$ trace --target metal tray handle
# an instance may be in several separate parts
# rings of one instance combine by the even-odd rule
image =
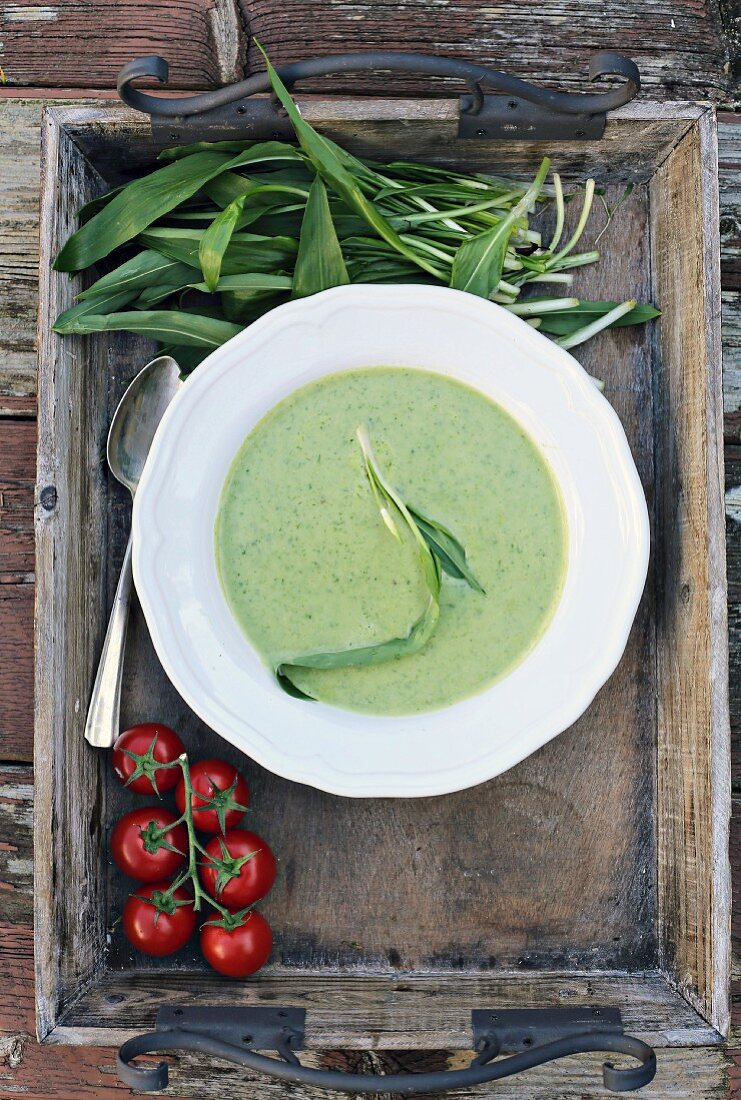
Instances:
[[[598,1008],[474,1011],[472,1015],[473,1042],[477,1053],[466,1069],[421,1073],[378,1075],[354,1074],[336,1070],[324,1070],[301,1065],[294,1052],[303,1045],[305,1010],[289,1007],[212,1007],[196,1008],[165,1006],[158,1013],[155,1031],[127,1040],[118,1051],[117,1074],[126,1085],[144,1092],[158,1091],[168,1085],[168,1064],[142,1067],[132,1062],[138,1055],[169,1051],[188,1051],[202,1053],[243,1066],[281,1081],[352,1093],[374,1092],[412,1094],[441,1092],[500,1080],[554,1060],[587,1052],[620,1053],[636,1059],[639,1065],[620,1069],[608,1062],[603,1065],[603,1083],[610,1092],[634,1091],[649,1083],[656,1073],[656,1057],[652,1048],[639,1039],[624,1034],[618,1009]],[[494,1062],[503,1051],[518,1052]],[[276,1051],[277,1059],[258,1052],[266,1050]]]
[[[588,78],[593,82],[606,76],[623,78],[624,83],[600,93],[565,93],[543,88],[492,68],[459,59],[407,52],[372,51],[316,57],[281,66],[277,71],[289,89],[301,79],[359,72],[394,72],[455,79],[466,84],[471,94],[461,97],[459,137],[542,140],[593,140],[602,136],[607,113],[633,100],[640,88],[640,74],[633,61],[617,52],[603,51],[591,55]],[[154,136],[162,140],[208,140],[220,136],[289,137],[293,134],[288,120],[275,102],[249,101],[250,96],[271,90],[267,72],[256,73],[245,80],[220,89],[185,97],[160,97],[135,89],[132,82],[141,79],[153,79],[165,84],[170,71],[166,59],[155,55],[132,60],[120,71],[117,86],[120,97],[129,106],[151,116]],[[494,89],[501,95],[484,96],[483,87]]]

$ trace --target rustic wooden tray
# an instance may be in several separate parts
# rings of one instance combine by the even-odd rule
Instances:
[[[584,296],[653,299],[664,311],[658,324],[606,333],[576,354],[600,378],[626,429],[649,501],[654,542],[649,580],[625,656],[614,676],[578,724],[510,772],[470,791],[424,800],[348,801],[285,781],[244,760],[193,716],[168,683],[153,653],[140,612],[134,609],[125,674],[122,723],[159,719],[178,727],[194,757],[218,752],[246,767],[253,790],[253,826],[267,837],[282,860],[278,884],[262,909],[277,931],[273,963],[254,980],[237,984],[219,978],[188,948],[165,967],[134,956],[113,924],[126,888],[106,857],[109,826],[134,801],[112,777],[109,758],[83,742],[84,715],[128,527],[128,502],[105,473],[104,444],[111,411],[126,383],[151,354],[147,342],[120,335],[59,339],[50,325],[81,285],[49,267],[81,203],[154,163],[147,121],[126,109],[48,109],[44,123],[37,516],[35,885],[38,1030],[40,1039],[56,1043],[111,1043],[151,1026],[161,1003],[294,1004],[307,1008],[307,1047],[471,1049],[470,1009],[594,1003],[620,1007],[627,1029],[657,1046],[719,1043],[729,1023],[730,890],[727,848],[730,801],[715,122],[710,108],[688,104],[633,104],[610,116],[603,141],[552,146],[456,140],[456,102],[306,99],[301,103],[306,117],[357,152],[401,155],[484,170],[531,172],[543,152],[550,152],[565,177],[635,182],[636,189],[600,242],[605,258],[575,284]],[[593,214],[593,236],[605,220]]]

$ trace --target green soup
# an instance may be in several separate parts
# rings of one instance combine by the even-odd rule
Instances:
[[[543,634],[559,600],[566,568],[566,528],[559,490],[547,464],[529,436],[502,408],[478,392],[446,376],[419,370],[377,367],[332,374],[295,391],[266,415],[247,437],[233,463],[223,489],[215,530],[215,553],[224,594],[239,625],[272,670],[302,654],[373,645],[406,634],[423,610],[428,594],[413,538],[408,532],[397,541],[383,523],[365,471],[355,429],[367,424],[379,466],[404,500],[451,530],[466,550],[468,562],[485,594],[443,573],[439,622],[429,642],[416,653],[361,667],[292,670],[293,683],[322,702],[351,710],[390,715],[417,713],[439,708],[481,691],[520,662]]]

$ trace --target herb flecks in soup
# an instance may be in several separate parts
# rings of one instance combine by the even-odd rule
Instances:
[[[566,532],[560,493],[548,466],[530,437],[505,411],[482,394],[450,378],[420,370],[378,367],[332,374],[299,389],[274,408],[247,437],[226,479],[216,525],[216,557],[224,591],[234,617],[270,667],[288,676],[290,688],[338,707],[380,714],[418,713],[444,706],[481,691],[518,664],[540,638],[557,605],[566,569]],[[408,639],[426,616],[431,594],[430,574],[417,537],[420,533],[439,574],[435,620],[421,647],[401,644],[389,657],[388,643]],[[306,668],[307,655],[335,655],[364,649],[372,654],[360,664]],[[412,526],[372,480],[370,467],[411,512]],[[466,569],[446,565],[440,532],[452,539],[447,548]],[[388,514],[394,534],[380,512],[379,501]],[[358,425],[366,427],[358,447]]]

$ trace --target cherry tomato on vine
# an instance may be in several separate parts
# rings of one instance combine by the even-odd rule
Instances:
[[[203,923],[200,934],[200,947],[205,958],[214,969],[230,977],[243,978],[255,973],[265,965],[271,953],[273,940],[270,924],[256,911],[235,914],[231,921],[227,918],[217,921]]]
[[[244,830],[235,829],[227,832],[225,836],[214,836],[205,847],[206,855],[200,870],[201,879],[206,890],[217,900],[230,910],[250,906],[265,896],[273,886],[276,876],[276,860],[268,844],[258,834]]]
[[[224,833],[235,826],[242,818],[249,804],[249,788],[241,774],[229,763],[216,759],[208,759],[190,766],[190,777],[193,790],[191,801],[195,828],[203,832]],[[181,814],[185,808],[185,782],[181,777],[175,793],[176,803]]]
[[[173,892],[170,882],[161,881],[156,883],[143,885],[128,898],[124,908],[122,920],[123,931],[133,947],[145,954],[161,957],[171,954],[183,947],[196,929],[196,917],[191,896],[182,886]]]
[[[110,847],[112,858],[123,873],[140,882],[154,882],[171,877],[186,861],[188,850],[188,836],[184,824],[176,824],[177,818],[170,810],[160,807],[142,807],[125,814],[116,824],[111,834]]]
[[[176,786],[182,775],[180,767],[161,768],[156,765],[174,763],[185,750],[183,744],[176,732],[164,725],[156,723],[145,723],[130,728],[121,733],[113,747],[113,768],[121,783],[136,793],[148,795],[158,795]]]

